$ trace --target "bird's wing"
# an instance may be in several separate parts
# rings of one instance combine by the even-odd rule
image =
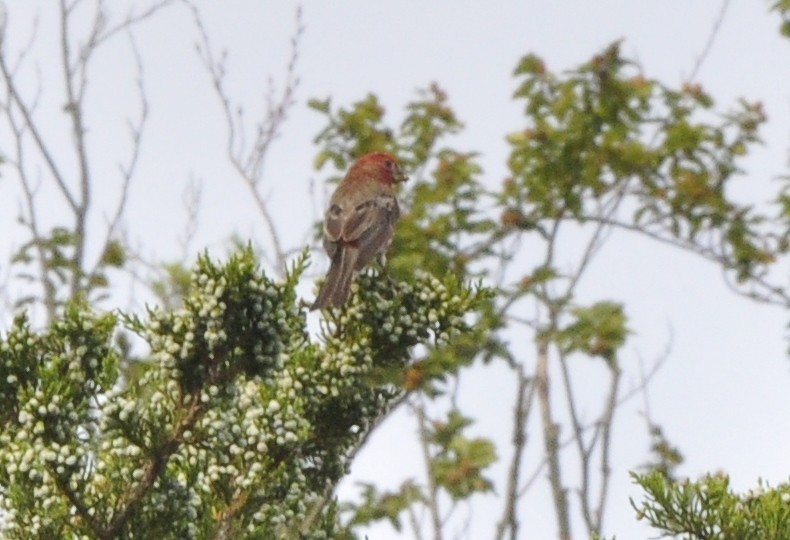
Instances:
[[[359,206],[357,214],[364,214],[364,217],[360,216],[357,224],[350,221],[347,226],[349,237],[353,233],[356,237],[356,245],[359,251],[358,258],[354,269],[360,270],[379,254],[385,251],[391,241],[394,231],[394,224],[399,216],[399,208],[395,197],[390,195],[381,195]]]
[[[393,234],[393,226],[399,215],[399,209],[395,197],[391,194],[378,194],[356,206],[346,210],[342,206],[335,204],[331,206],[327,213],[324,226],[325,232],[325,246],[329,255],[333,257],[339,246],[344,244],[356,247],[359,251],[359,257],[354,268],[359,270],[371,261],[375,256],[386,248]]]
[[[324,247],[331,260],[333,260],[338,250],[338,246],[341,240],[341,236],[343,231],[343,227],[346,217],[341,206],[337,204],[332,204],[326,212],[324,224]]]

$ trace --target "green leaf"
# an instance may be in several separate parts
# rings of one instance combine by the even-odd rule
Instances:
[[[539,57],[533,54],[528,54],[521,59],[514,71],[514,75],[533,74],[539,75],[545,73],[545,64]]]

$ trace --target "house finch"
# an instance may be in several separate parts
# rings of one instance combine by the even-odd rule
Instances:
[[[406,180],[394,157],[387,153],[375,152],[364,155],[353,164],[331,197],[324,224],[324,246],[331,260],[330,269],[311,310],[342,305],[348,300],[353,273],[360,270],[379,254],[386,250],[392,239],[395,223],[399,216],[399,208],[392,185]]]

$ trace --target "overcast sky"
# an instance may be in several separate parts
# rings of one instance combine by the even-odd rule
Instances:
[[[574,0],[511,2],[433,1],[365,2],[361,1],[307,2],[303,6],[304,34],[299,46],[297,103],[266,164],[267,195],[286,247],[301,248],[325,201],[324,174],[311,169],[316,150],[312,140],[323,126],[321,117],[305,107],[307,99],[331,97],[334,104],[345,106],[371,92],[378,95],[394,122],[403,117],[402,106],[433,81],[443,87],[467,129],[454,140],[458,147],[480,152],[486,180],[497,184],[506,174],[506,133],[525,127],[520,104],[512,102],[514,65],[528,51],[542,56],[551,70],[571,69],[617,39],[623,39],[622,52],[640,63],[646,76],[677,86],[692,74],[722,8],[721,0]],[[680,473],[694,478],[707,471],[726,470],[739,490],[754,486],[760,476],[774,483],[787,480],[790,443],[790,381],[785,338],[788,313],[752,303],[729,293],[717,269],[698,259],[630,236],[613,236],[579,292],[588,301],[610,298],[624,303],[634,334],[624,350],[625,385],[636,383],[638,357],[650,364],[672,341],[671,355],[650,389],[651,414],[687,457]],[[197,232],[188,254],[206,248],[219,255],[224,253],[231,233],[266,244],[263,226],[244,187],[224,160],[225,126],[218,103],[194,49],[197,36],[188,11],[177,5],[138,27],[134,35],[143,60],[151,117],[126,219],[128,236],[151,258],[177,259],[186,219],[181,197],[189,177],[203,183]],[[771,179],[788,171],[790,111],[790,42],[778,38],[778,16],[768,13],[768,1],[729,1],[722,24],[696,78],[724,110],[739,97],[762,101],[770,121],[762,132],[766,143],[743,162],[748,173],[737,183],[738,196],[755,204],[764,201],[777,186]],[[268,78],[281,83],[295,26],[295,4],[288,2],[235,0],[198,3],[214,48],[228,50],[228,93],[250,113],[260,112]],[[90,78],[88,121],[96,171],[104,178],[97,200],[106,206],[117,193],[116,162],[129,146],[122,123],[137,107],[127,42],[123,36],[98,56]],[[628,471],[648,459],[641,401],[622,408],[615,430],[613,480],[605,533],[622,538],[647,537],[647,530],[636,522],[627,497],[641,497],[628,481]],[[413,421],[403,412],[382,428],[356,461],[340,496],[353,495],[353,481],[376,481],[393,488],[418,469]],[[54,118],[48,134],[67,156],[68,135],[59,123],[63,103],[55,97],[59,67],[47,58],[57,40],[53,2],[8,2],[9,43],[20,44],[29,33],[32,9],[41,16],[36,52],[43,81],[41,116]],[[462,378],[461,400],[466,412],[480,416],[473,432],[507,444],[512,393],[501,371],[476,369]],[[521,508],[524,537],[549,539],[554,533],[554,520],[545,485],[538,483]],[[14,223],[20,199],[11,175],[0,168],[0,254],[22,242]],[[472,526],[460,538],[490,538],[500,510],[494,495],[472,498]],[[63,206],[43,188],[41,196],[51,198],[47,219],[57,224]],[[399,537],[386,524],[370,531],[375,540]],[[539,459],[540,434],[533,429],[527,454]],[[313,257],[316,273],[327,265],[322,252]],[[504,462],[493,471],[502,492]],[[106,211],[93,215],[94,226],[102,225]],[[23,73],[34,89],[35,69]],[[584,537],[578,521],[573,532]]]

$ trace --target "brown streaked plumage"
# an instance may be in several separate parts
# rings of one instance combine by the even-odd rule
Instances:
[[[331,260],[330,269],[311,310],[342,305],[348,300],[353,274],[363,268],[379,254],[385,251],[392,239],[395,223],[399,216],[399,208],[393,188],[393,184],[407,180],[393,155],[381,152],[373,152],[360,157],[351,167],[332,196],[325,216],[324,231],[324,246]]]

